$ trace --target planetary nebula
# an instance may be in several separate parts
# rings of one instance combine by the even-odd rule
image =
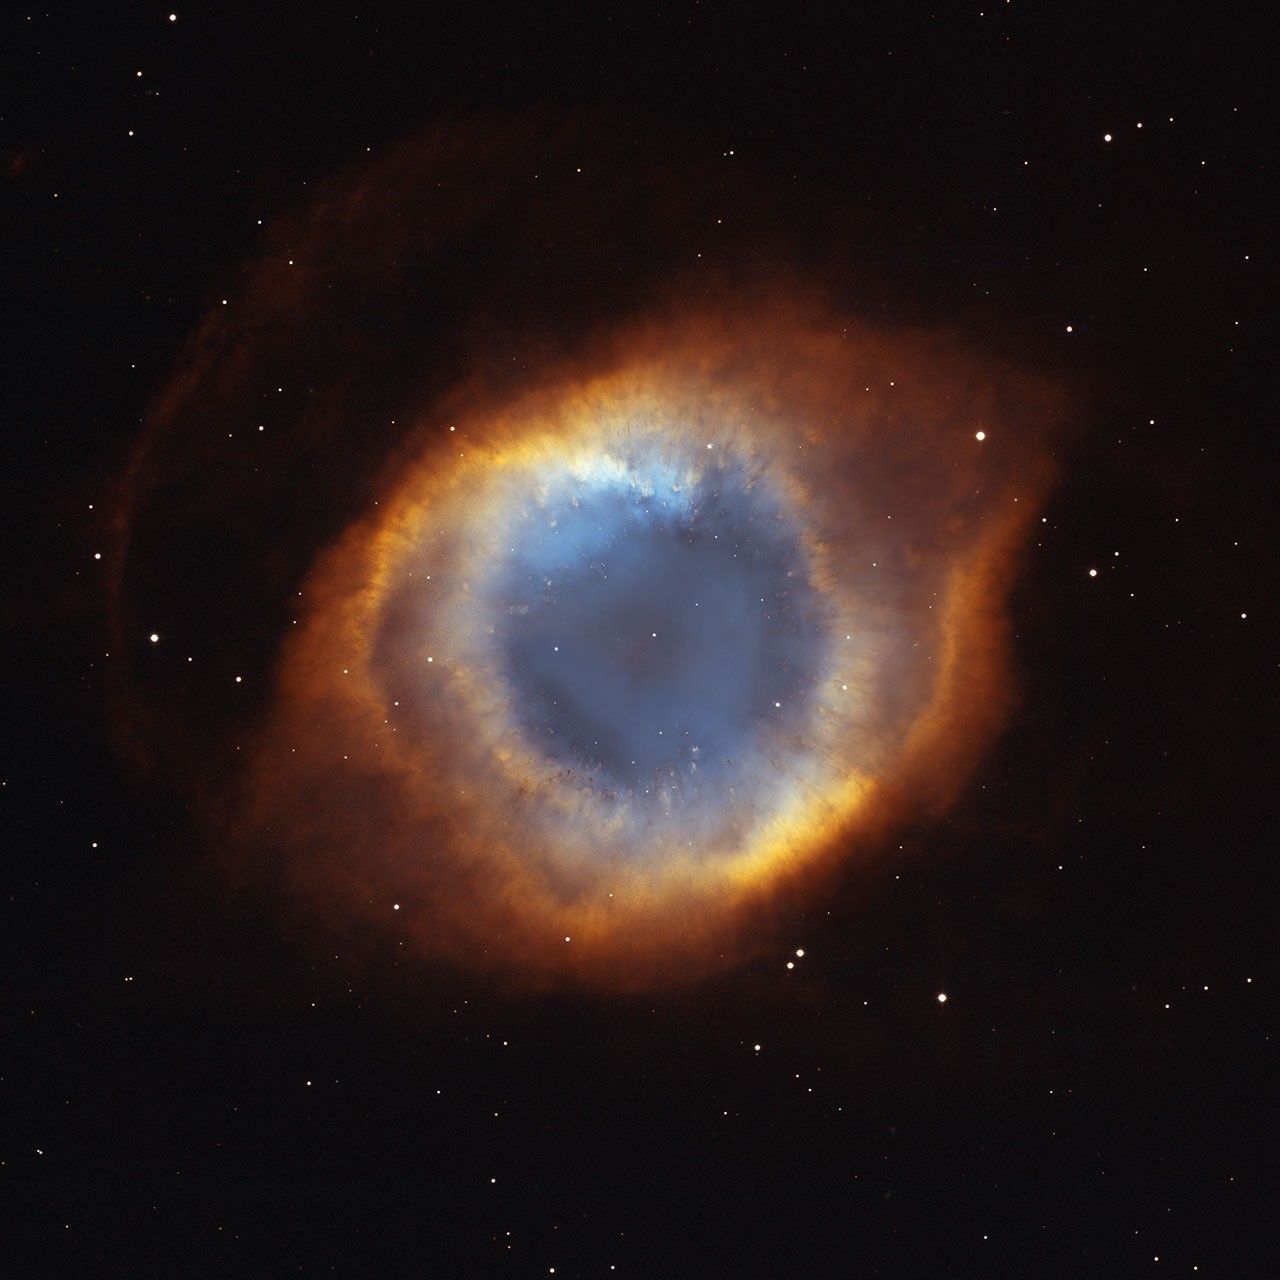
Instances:
[[[847,311],[831,291],[760,274],[685,282],[669,271],[571,324],[559,318],[449,359],[433,320],[421,370],[357,335],[352,315],[401,315],[418,281],[391,269],[421,180],[402,162],[323,204],[296,234],[310,270],[299,284],[273,261],[250,272],[240,319],[211,321],[156,409],[122,508],[118,616],[162,587],[175,538],[190,556],[235,506],[237,555],[264,563],[235,612],[279,620],[260,702],[212,733],[196,789],[230,866],[259,875],[342,923],[377,927],[418,952],[525,980],[637,986],[695,976],[747,954],[771,895],[816,889],[832,866],[872,854],[894,822],[935,813],[955,794],[1003,717],[1009,700],[1005,606],[1021,548],[1050,480],[1048,437],[1061,412],[1052,388],[939,332],[870,324]],[[268,412],[283,444],[224,472],[214,440]],[[364,266],[345,251],[354,225],[387,250]],[[134,728],[177,716],[133,689]],[[266,410],[275,380],[308,388],[293,408]]]

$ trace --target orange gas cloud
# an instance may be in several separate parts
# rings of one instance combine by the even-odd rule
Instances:
[[[1062,414],[1058,394],[1037,378],[976,354],[948,335],[869,324],[845,312],[829,293],[756,275],[749,284],[651,282],[648,301],[597,314],[590,306],[502,346],[503,371],[488,349],[469,376],[443,377],[438,358],[410,371],[352,338],[349,355],[372,385],[394,385],[410,412],[383,419],[387,440],[365,462],[360,486],[339,484],[341,522],[309,493],[305,536],[270,554],[249,609],[282,635],[260,701],[212,732],[206,749],[187,749],[212,829],[241,871],[250,866],[345,924],[364,921],[419,952],[535,984],[566,979],[615,989],[688,979],[749,955],[766,905],[780,893],[816,892],[832,865],[871,856],[893,823],[939,811],[962,786],[1005,717],[1011,695],[1005,605],[1023,546],[1051,480],[1048,441]],[[508,553],[513,512],[537,513],[550,485],[648,484],[677,494],[734,475],[771,502],[794,535],[814,599],[813,689],[800,712],[768,732],[728,783],[642,801],[554,758],[530,735],[496,657],[490,580]],[[123,506],[118,611],[124,628],[146,567],[129,567],[178,522],[184,531],[224,521],[237,492],[287,524],[297,485],[316,486],[343,451],[343,417],[369,393],[339,361],[307,368],[308,394],[295,397],[285,450],[232,487],[208,460],[219,430],[251,434],[279,367],[281,386],[300,365],[293,314],[342,316],[404,294],[404,275],[350,260],[352,225],[382,246],[403,244],[402,211],[419,181],[401,159],[321,206],[299,234],[307,279],[293,281],[275,261],[250,273],[237,327],[200,338],[176,384],[158,403]],[[176,716],[137,688],[125,700],[140,738]],[[232,538],[252,547],[267,518],[248,516]]]

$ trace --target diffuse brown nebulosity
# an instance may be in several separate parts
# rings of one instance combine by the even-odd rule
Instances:
[[[865,855],[894,821],[945,805],[1000,725],[1009,694],[1004,604],[1030,524],[1051,480],[1048,446],[1063,414],[1059,393],[1038,378],[976,353],[948,334],[871,324],[842,308],[833,290],[755,267],[693,276],[671,261],[711,199],[671,180],[633,205],[629,232],[617,230],[618,191],[538,190],[525,172],[531,135],[553,171],[581,134],[485,124],[418,142],[334,187],[278,236],[225,311],[216,307],[153,411],[122,499],[115,605],[122,633],[199,554],[209,577],[211,634],[234,662],[252,654],[257,694],[221,715],[216,681],[176,698],[163,680],[133,682],[119,692],[135,740],[180,743],[197,708],[212,705],[211,732],[184,739],[177,774],[201,796],[217,843],[238,875],[263,866],[279,888],[347,921],[372,921],[419,950],[524,980],[632,986],[686,979],[743,955],[764,900],[817,880],[832,860]],[[643,484],[656,466],[694,483],[716,481],[715,466],[733,466],[770,491],[796,524],[822,612],[822,660],[805,718],[762,742],[731,793],[689,790],[670,813],[604,789],[545,756],[523,730],[491,648],[484,590],[513,511],[545,501],[549,485]],[[622,243],[659,246],[638,269]]]

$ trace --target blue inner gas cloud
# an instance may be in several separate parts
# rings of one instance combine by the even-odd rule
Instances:
[[[707,785],[734,775],[760,738],[805,723],[821,661],[820,611],[797,533],[760,478],[715,465],[692,477],[655,455],[620,473],[556,478],[510,522],[508,555],[494,585],[499,644],[516,718],[530,741],[564,768],[583,772],[606,786],[635,793]]]

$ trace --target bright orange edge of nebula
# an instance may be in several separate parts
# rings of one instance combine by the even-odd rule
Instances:
[[[771,904],[816,893],[834,868],[881,849],[896,823],[941,811],[965,783],[1007,714],[1011,699],[1006,602],[1031,525],[1052,479],[1049,440],[1061,413],[1058,393],[1037,378],[977,357],[940,334],[880,332],[795,295],[771,295],[744,305],[672,307],[536,373],[526,394],[494,403],[478,379],[424,413],[416,441],[387,472],[378,505],[318,559],[302,594],[305,612],[284,647],[276,697],[224,833],[247,851],[270,844],[292,889],[326,911],[369,921],[418,951],[534,986],[562,980],[619,990],[694,979],[771,945]],[[442,659],[444,689],[467,707],[432,731],[429,709],[413,733],[390,731],[395,713],[378,664],[377,638],[395,582],[424,540],[444,559],[437,573],[465,573],[474,550],[466,526],[483,517],[491,479],[599,448],[602,433],[632,421],[645,431],[690,432],[689,413],[699,414],[697,431],[761,468],[801,513],[816,589],[856,622],[867,586],[844,583],[845,568],[866,539],[899,539],[913,584],[876,622],[884,655],[920,642],[930,650],[926,674],[911,676],[910,708],[885,722],[826,732],[837,764],[819,793],[799,793],[734,849],[629,867],[615,858],[603,868],[556,847],[555,838],[508,808],[563,800],[517,750],[490,761],[466,795],[469,743],[458,740],[468,716],[493,718],[478,688],[483,674]],[[875,768],[856,767],[860,750],[876,760]]]

